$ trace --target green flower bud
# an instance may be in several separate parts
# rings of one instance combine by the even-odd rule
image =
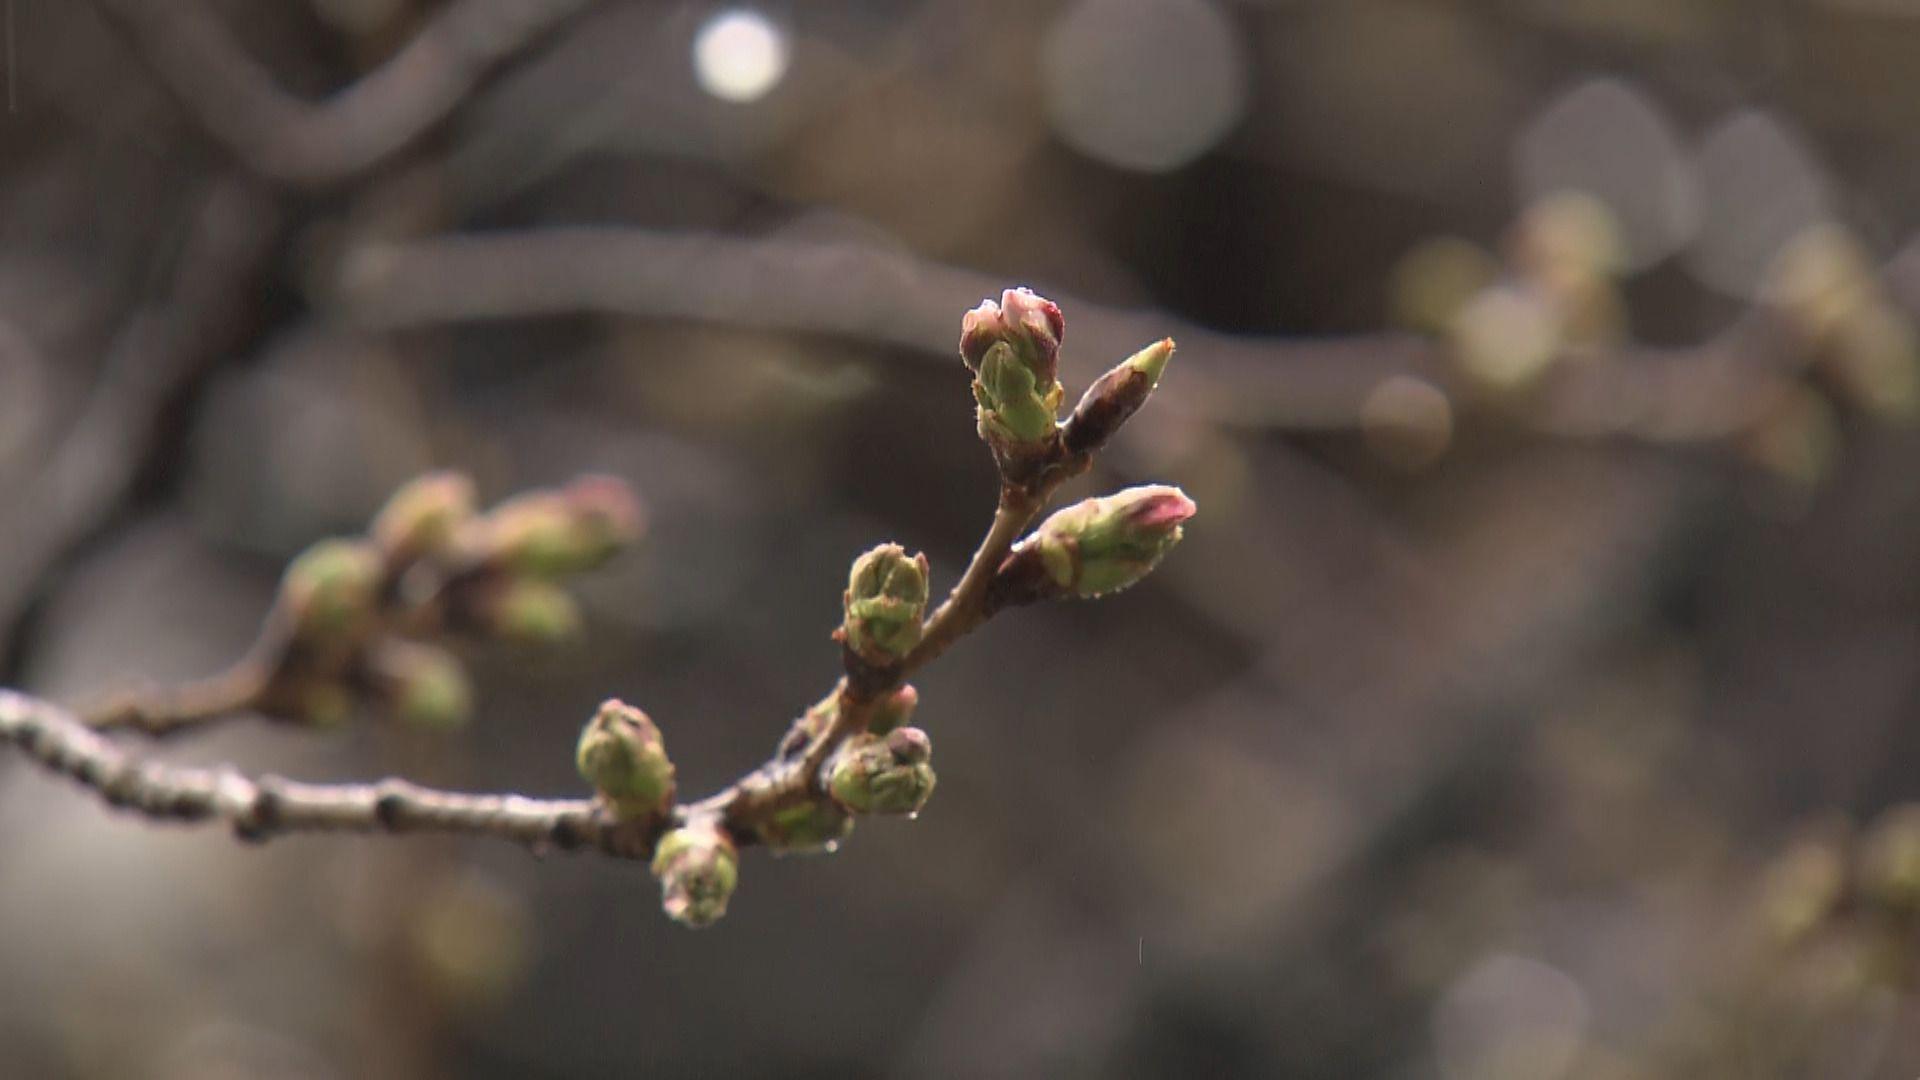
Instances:
[[[959,351],[975,378],[973,386],[979,410],[979,430],[983,438],[998,445],[1031,444],[1051,437],[1064,391],[1057,379],[1057,359],[1065,324],[1057,305],[1025,289],[1005,290],[999,305],[988,299],[964,317]]]
[[[604,702],[582,731],[575,758],[580,774],[619,817],[631,818],[664,811],[670,804],[675,786],[675,768],[667,756],[661,734],[645,713],[614,698]]]
[[[521,578],[502,582],[483,599],[481,615],[492,633],[508,640],[524,644],[545,646],[564,643],[580,636],[583,620],[577,603],[565,590],[547,581]]]
[[[1889,809],[1876,821],[1863,840],[1859,858],[1862,885],[1867,893],[1888,906],[1900,909],[1920,909],[1920,804],[1909,804]]]
[[[1164,339],[1146,347],[1108,372],[1090,386],[1065,423],[1062,434],[1066,449],[1072,453],[1090,453],[1102,447],[1145,402],[1158,383],[1174,351],[1172,339]]]
[[[375,518],[370,531],[376,543],[390,557],[405,557],[443,553],[451,548],[460,528],[475,516],[476,496],[473,481],[465,475],[454,472],[435,472],[412,480],[395,492]]]
[[[464,726],[472,716],[473,692],[465,667],[455,656],[438,647],[401,640],[382,642],[373,659],[382,694],[396,717],[409,725],[432,730],[450,730]]]
[[[927,803],[937,780],[930,764],[931,744],[924,731],[906,726],[883,736],[863,734],[850,738],[835,757],[828,784],[834,799],[855,813],[915,814]]]
[[[281,584],[281,599],[298,635],[309,641],[334,641],[354,637],[366,629],[376,612],[384,568],[380,554],[366,543],[338,539],[319,542],[298,556],[290,565]]]
[[[808,854],[835,851],[838,845],[853,829],[853,820],[844,809],[834,803],[817,801],[797,804],[776,811],[756,829],[760,838],[775,854]]]
[[[844,598],[843,640],[854,653],[870,663],[884,666],[905,657],[919,643],[928,597],[929,564],[923,554],[910,557],[898,544],[884,544],[867,552],[854,561]]]
[[[542,578],[556,577],[595,568],[638,537],[643,526],[638,502],[622,482],[609,477],[583,477],[560,491],[531,492],[500,504],[487,517],[485,549],[492,559],[513,571]]]
[[[737,884],[737,852],[732,842],[720,830],[710,827],[687,826],[669,831],[659,840],[652,863],[652,871],[662,884],[664,910],[668,916],[685,925],[697,928],[711,925],[724,915],[730,898]]]
[[[917,690],[912,685],[903,685],[881,700],[875,708],[868,730],[875,734],[885,734],[909,723],[917,708],[919,697]]]
[[[1195,504],[1179,489],[1162,485],[1134,487],[1106,497],[1087,500],[1052,514],[1028,539],[1019,544],[1010,560],[1038,559],[1052,585],[1068,595],[1091,598],[1122,590],[1142,580],[1183,535],[1181,524],[1195,514]]]

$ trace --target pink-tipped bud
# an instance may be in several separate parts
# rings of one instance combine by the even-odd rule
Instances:
[[[1049,594],[1093,597],[1119,591],[1141,581],[1183,536],[1182,524],[1196,513],[1196,504],[1177,488],[1161,485],[1134,487],[1103,498],[1089,499],[1055,513],[1014,550],[1001,574],[1028,577],[1042,592],[1018,599],[1037,599]]]

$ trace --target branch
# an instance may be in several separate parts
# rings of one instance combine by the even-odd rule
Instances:
[[[453,112],[490,70],[515,56],[593,0],[462,0],[447,7],[386,63],[317,106],[283,91],[267,68],[250,58],[219,19],[198,0],[96,0],[125,26],[169,87],[207,131],[258,172],[273,179],[315,188],[336,184],[371,169],[415,141]]]
[[[1042,599],[1109,595],[1142,580],[1178,541],[1194,504],[1172,487],[1135,488],[1061,510],[1022,538],[1060,483],[1089,469],[1094,455],[1151,395],[1174,349],[1170,339],[1151,344],[1095,381],[1063,424],[1057,417],[1064,393],[1056,373],[1064,321],[1057,306],[1025,290],[1009,290],[967,314],[960,350],[972,373],[978,430],[1001,470],[1000,496],[986,536],[946,600],[927,617],[929,562],[888,543],[861,555],[850,575],[839,632],[844,673],[831,693],[796,722],[768,761],[705,800],[675,803],[675,770],[658,729],[643,712],[614,699],[604,703],[582,732],[575,757],[595,799],[559,800],[436,791],[401,781],[328,785],[148,763],[126,753],[87,724],[159,735],[185,731],[243,710],[312,724],[336,723],[359,697],[374,696],[401,714],[418,711],[440,724],[464,702],[464,673],[429,640],[464,630],[502,628],[503,598],[532,587],[545,602],[555,595],[546,578],[592,566],[638,534],[638,509],[617,482],[592,477],[555,492],[534,492],[477,514],[471,482],[450,473],[424,477],[402,488],[376,517],[367,537],[318,543],[289,566],[276,605],[249,657],[220,677],[176,690],[122,697],[86,719],[13,691],[0,691],[0,734],[48,768],[91,787],[110,803],[162,820],[224,820],[247,840],[300,831],[438,831],[494,836],[537,847],[590,848],[623,858],[651,858],[668,914],[690,925],[707,925],[723,914],[737,878],[738,848],[758,844],[789,852],[833,851],[860,814],[916,814],[934,789],[930,737],[908,724],[919,698],[905,680],[1001,609]]]
[[[643,858],[652,845],[629,825],[616,822],[591,799],[535,799],[514,795],[484,795],[439,791],[392,778],[373,784],[312,785],[271,776],[249,777],[229,768],[199,769],[168,766],[141,760],[87,727],[79,718],[53,704],[0,688],[0,738],[15,745],[41,765],[96,791],[106,803],[153,818],[188,823],[224,820],[243,840],[260,841],[297,832],[438,832],[493,836],[541,849],[591,849],[626,858]]]

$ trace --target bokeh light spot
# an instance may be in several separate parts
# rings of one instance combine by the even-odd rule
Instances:
[[[1246,58],[1230,20],[1206,0],[1082,0],[1054,25],[1046,42],[1043,73],[1049,119],[1062,140],[1090,157],[1123,168],[1158,173],[1178,168],[1205,153],[1233,128],[1244,112],[1247,94]]]
[[[740,103],[755,101],[769,92],[782,79],[788,66],[789,48],[786,34],[762,13],[746,9],[728,9],[715,14],[697,32],[692,49],[696,75],[704,91],[723,100]]]

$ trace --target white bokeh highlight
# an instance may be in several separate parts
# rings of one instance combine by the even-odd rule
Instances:
[[[740,7],[717,12],[700,27],[693,42],[694,71],[702,89],[716,98],[735,103],[749,103],[766,95],[781,81],[788,67],[790,52],[787,34],[764,14]]]
[[[1135,171],[1164,172],[1184,166],[1216,145],[1241,120],[1248,97],[1247,60],[1240,40],[1229,18],[1207,0],[1081,0],[1052,26],[1045,43],[1042,72],[1048,117],[1056,133],[1075,150],[1104,163]]]

